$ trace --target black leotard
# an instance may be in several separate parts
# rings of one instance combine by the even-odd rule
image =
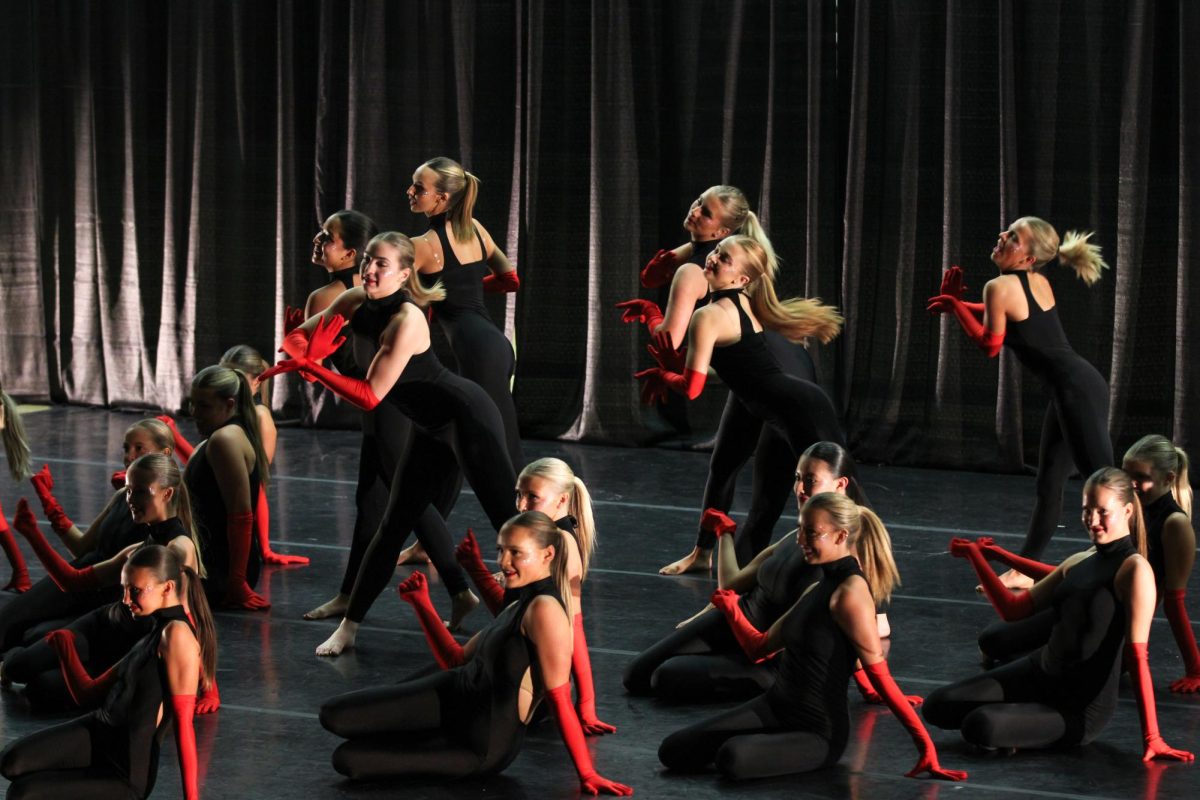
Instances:
[[[1061,513],[1063,491],[1073,465],[1084,477],[1113,462],[1112,446],[1108,431],[1109,389],[1106,381],[1091,364],[1074,352],[1067,340],[1055,307],[1045,311],[1039,306],[1030,289],[1028,273],[1018,270],[1016,274],[1027,301],[1029,316],[1025,320],[1007,323],[1004,344],[1041,379],[1051,395],[1042,430],[1039,452],[1036,500],[1020,555],[1038,559],[1056,528]]]
[[[669,768],[684,771],[699,770],[714,762],[723,775],[733,778],[753,778],[807,771],[830,765],[839,759],[848,740],[849,721],[846,689],[858,654],[830,611],[831,596],[846,580],[863,575],[855,558],[850,556],[822,566],[823,575],[819,583],[805,593],[782,624],[783,646],[776,681],[764,695],[706,721],[669,735],[659,747],[659,759]]]
[[[446,564],[442,578],[466,589],[468,580],[453,558],[453,541],[438,510],[456,490],[464,473],[495,530],[513,515],[512,490],[516,479],[503,442],[503,424],[493,402],[477,384],[446,370],[431,348],[411,357],[396,383],[382,401],[403,413],[414,425],[409,444],[397,463],[384,519],[363,554],[346,617],[359,623],[394,572],[396,559],[410,531],[419,523],[429,555]],[[393,316],[409,298],[403,290],[383,299],[369,300],[357,309],[350,322],[355,335],[377,342]]]
[[[229,570],[229,545],[227,533],[227,510],[215,473],[207,458],[207,450],[211,434],[195,450],[188,462],[184,476],[192,503],[194,520],[203,550],[201,557],[207,570],[206,593],[209,597],[220,598],[226,593]],[[260,571],[262,557],[256,538],[252,537],[252,543],[246,569],[246,582],[252,588],[256,586]],[[249,496],[252,506],[258,494],[260,483],[260,466],[256,463],[249,475]],[[236,425],[246,431],[245,422],[236,414],[220,426]]]
[[[451,777],[500,772],[515,758],[522,744],[525,725],[519,714],[519,690],[528,670],[537,668],[532,645],[519,630],[527,607],[537,596],[548,595],[562,601],[552,579],[548,578],[520,589],[515,600],[478,634],[471,659],[462,666],[395,685],[357,691],[335,697],[321,707],[321,724],[328,730],[347,739],[333,754],[335,770],[353,779],[373,779],[417,774]]]
[[[1145,522],[1148,559],[1154,572],[1156,583],[1161,592],[1165,591],[1165,565],[1162,541],[1163,528],[1167,519],[1174,513],[1185,513],[1169,490],[1152,503],[1143,506],[1143,517]]]
[[[1054,622],[1047,643],[1029,656],[981,674],[935,690],[921,708],[926,719],[941,728],[961,729],[965,740],[987,747],[1044,747],[1083,744],[1092,740],[1106,724],[1115,707],[1121,650],[1125,631],[1125,611],[1115,589],[1115,576],[1126,560],[1138,552],[1130,536],[1096,547],[1096,552],[1072,566],[1052,594]]]
[[[0,772],[14,783],[9,791],[25,798],[85,797],[90,798],[143,798],[149,795],[156,782],[160,742],[174,717],[165,667],[157,656],[164,627],[177,620],[191,626],[181,606],[173,606],[151,614],[152,628],[119,664],[117,678],[102,707],[83,717],[40,731],[10,744],[0,755]]]
[[[521,453],[519,428],[510,386],[515,367],[515,358],[511,343],[489,317],[483,298],[483,279],[489,272],[483,239],[476,227],[476,237],[482,255],[479,260],[465,264],[459,261],[449,241],[446,214],[429,218],[429,229],[439,238],[443,256],[443,269],[434,273],[423,273],[419,276],[423,285],[430,286],[440,280],[446,292],[446,298],[434,306],[434,316],[445,332],[456,360],[458,374],[482,386],[498,409],[504,425],[503,434],[513,468],[524,463]]]

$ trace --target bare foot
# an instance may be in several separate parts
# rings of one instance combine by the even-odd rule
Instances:
[[[697,547],[685,557],[665,566],[658,571],[660,575],[677,575],[692,572],[709,572],[711,568],[711,550]]]
[[[397,560],[397,565],[424,564],[430,561],[428,556],[420,542],[417,542],[401,551]]]
[[[1002,584],[1007,588],[1011,590],[1030,589],[1035,584],[1033,579],[1015,570],[1011,569],[999,576]],[[983,593],[983,589],[982,585],[976,585],[976,593]]]
[[[344,615],[348,608],[349,596],[339,593],[335,597],[323,604],[303,614],[303,618],[307,620],[317,620]]]
[[[358,624],[344,618],[332,636],[316,648],[316,656],[337,656],[346,650],[354,648]]]
[[[459,631],[463,620],[480,604],[480,600],[468,589],[452,596],[452,611],[448,629],[453,632]]]

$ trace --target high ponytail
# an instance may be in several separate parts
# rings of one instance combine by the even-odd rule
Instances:
[[[1017,219],[1012,225],[1024,228],[1027,232],[1027,251],[1034,259],[1033,269],[1037,269],[1057,257],[1060,263],[1074,271],[1079,279],[1089,286],[1099,281],[1103,270],[1109,268],[1102,256],[1100,247],[1089,242],[1094,232],[1068,231],[1061,241],[1055,228],[1043,219],[1029,216]]]
[[[1136,441],[1125,453],[1124,460],[1146,461],[1152,470],[1164,476],[1172,472],[1175,477],[1170,489],[1174,498],[1185,514],[1191,517],[1193,495],[1189,479],[1188,469],[1189,461],[1186,452],[1161,435],[1149,434]]]
[[[15,482],[20,482],[33,474],[31,452],[26,436],[24,425],[16,403],[11,396],[0,389],[0,403],[3,409],[3,418],[4,424],[0,436],[3,440],[10,474]]]
[[[447,211],[447,219],[451,226],[455,239],[461,243],[469,242],[474,236],[473,209],[478,197],[480,180],[457,162],[449,158],[440,156],[431,159],[418,167],[418,172],[424,168],[430,169],[437,176],[434,182],[435,191],[448,194],[449,204]]]
[[[847,478],[845,495],[859,505],[870,507],[867,496],[858,479],[856,463],[852,455],[842,445],[829,441],[820,441],[809,446],[801,455],[801,460],[808,458],[821,461],[828,465],[834,478]]]
[[[155,485],[174,490],[174,494],[167,510],[180,521],[191,540],[195,553],[197,571],[201,578],[208,577],[202,558],[202,549],[197,529],[195,525],[189,492],[175,459],[164,454],[154,453],[141,456],[131,463],[127,472],[142,471],[152,476]]]
[[[411,272],[403,287],[413,302],[421,308],[426,308],[432,303],[444,300],[447,294],[440,280],[428,287],[423,284],[417,271],[414,267],[415,259],[415,251],[411,239],[402,233],[394,231],[387,231],[374,236],[368,244],[368,252],[378,243],[386,243],[397,249],[400,269],[408,268]]]
[[[873,599],[878,605],[888,601],[894,588],[900,585],[900,577],[894,560],[889,533],[879,517],[871,510],[859,505],[845,495],[825,491],[814,496],[806,502],[802,513],[807,518],[812,510],[822,510],[829,514],[835,526],[849,533],[849,546],[856,554]]]
[[[542,549],[552,547],[556,550],[549,569],[566,611],[568,620],[573,619],[571,584],[568,571],[568,551],[565,539],[567,534],[561,530],[549,516],[539,511],[522,512],[511,518],[502,525],[499,534],[503,537],[511,528],[519,527],[528,531]]]
[[[1147,558],[1147,537],[1142,508],[1131,478],[1124,470],[1113,467],[1102,467],[1086,479],[1083,489],[1085,493],[1095,488],[1105,488],[1115,493],[1121,502],[1133,505],[1133,514],[1130,520],[1129,528],[1139,554]]]
[[[769,267],[772,271],[772,278],[778,278],[778,258],[768,237],[758,218],[750,208],[745,194],[737,187],[730,185],[717,185],[709,188],[706,193],[715,197],[720,204],[722,217],[720,223],[733,235],[744,235],[758,242],[768,255]]]
[[[192,389],[211,389],[218,398],[224,399],[235,398],[235,414],[239,415],[255,454],[261,487],[265,490],[269,483],[269,463],[263,448],[262,438],[248,378],[242,371],[219,365],[211,365],[201,370],[194,378],[192,384]]]
[[[526,466],[519,475],[519,480],[529,477],[538,477],[550,482],[558,493],[568,494],[568,512],[575,520],[575,529],[582,563],[581,580],[586,579],[591,558],[596,546],[596,531],[590,494],[585,484],[577,477],[568,464],[560,459],[549,457],[535,460]]]

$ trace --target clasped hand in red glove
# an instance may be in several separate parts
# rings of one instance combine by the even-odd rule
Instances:
[[[660,249],[650,260],[639,274],[643,286],[647,288],[658,288],[670,282],[678,265],[678,260],[673,250],[664,250]]]
[[[728,534],[734,534],[737,528],[737,523],[726,514],[714,508],[708,508],[703,512],[700,524],[702,530],[713,534],[718,537]]]
[[[658,336],[655,335],[654,340],[647,345],[647,351],[663,370],[682,374],[686,367],[686,347],[677,350],[670,347],[663,347]]]
[[[424,573],[415,571],[406,579],[397,586],[397,591],[400,598],[407,602],[415,604],[421,600],[422,596],[428,601],[428,585]]]
[[[730,612],[738,608],[739,597],[738,593],[730,589],[716,589],[712,594],[710,600],[713,606],[724,613]]]
[[[963,281],[964,277],[961,267],[954,265],[947,269],[943,275],[939,295],[947,295],[960,300],[967,287]]]
[[[976,548],[977,544],[968,539],[960,537],[955,537],[951,539],[949,546],[949,551],[952,556],[958,558],[967,558],[972,550]]]

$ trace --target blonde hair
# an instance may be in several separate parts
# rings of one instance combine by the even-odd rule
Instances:
[[[499,532],[499,536],[505,536],[512,528],[521,527],[529,532],[542,549],[552,547],[556,550],[550,566],[551,575],[557,588],[569,620],[573,619],[571,586],[568,571],[568,553],[565,540],[566,533],[559,528],[549,516],[539,511],[528,511],[517,514],[504,523]]]
[[[431,304],[445,299],[446,293],[443,285],[440,280],[430,287],[424,287],[414,266],[415,252],[411,239],[402,233],[394,231],[387,231],[378,234],[371,239],[367,246],[368,253],[379,243],[385,243],[397,248],[401,268],[408,268],[411,273],[403,286],[414,303],[423,308]]]
[[[1094,232],[1068,231],[1061,241],[1055,228],[1046,221],[1036,217],[1026,216],[1016,220],[1012,225],[1024,228],[1028,234],[1027,247],[1029,254],[1035,259],[1035,270],[1057,257],[1060,263],[1074,271],[1079,279],[1089,286],[1099,281],[1103,270],[1109,268],[1107,263],[1103,260],[1100,246],[1088,243]]]
[[[767,235],[755,213],[750,209],[746,196],[739,188],[729,185],[717,185],[709,188],[705,193],[714,196],[720,204],[722,215],[721,223],[732,233],[747,236],[758,242],[767,253],[773,277],[777,277],[779,260]]]
[[[764,327],[776,330],[793,342],[799,342],[814,336],[824,344],[837,336],[844,320],[835,307],[825,305],[817,298],[791,298],[780,302],[775,292],[774,282],[777,266],[771,253],[756,240],[744,235],[734,235],[721,241],[718,251],[735,245],[742,253],[741,270],[750,279],[745,291],[755,315]]]
[[[1151,434],[1143,437],[1133,444],[1125,453],[1124,460],[1137,460],[1147,462],[1154,471],[1164,475],[1174,472],[1175,478],[1170,488],[1175,500],[1187,516],[1191,517],[1193,495],[1188,476],[1188,455],[1163,435]]]
[[[476,176],[466,170],[457,162],[447,157],[438,156],[431,159],[421,165],[418,169],[428,168],[437,175],[434,186],[437,191],[446,193],[449,197],[447,216],[456,240],[463,243],[468,241],[474,236],[473,219],[473,208],[477,199],[480,182]]]
[[[1086,479],[1083,489],[1084,493],[1096,488],[1104,488],[1114,492],[1123,504],[1132,504],[1134,512],[1129,524],[1130,534],[1133,538],[1138,552],[1142,557],[1147,557],[1147,539],[1141,504],[1133,486],[1132,480],[1128,474],[1122,470],[1114,467],[1102,467]]]
[[[262,438],[247,376],[240,370],[218,365],[211,365],[198,372],[192,382],[192,388],[211,390],[218,398],[225,399],[235,398],[235,414],[241,417],[245,431],[254,451],[256,460],[255,464],[258,469],[260,486],[265,490],[269,482],[269,463],[263,448]],[[252,505],[255,498],[251,498]]]
[[[805,504],[802,514],[807,519],[813,510],[822,510],[829,514],[836,528],[849,532],[849,545],[857,556],[873,599],[878,603],[889,600],[893,589],[900,584],[900,577],[894,560],[889,533],[877,515],[869,509],[859,505],[846,495],[833,492],[824,492],[813,496]]]
[[[256,379],[271,366],[256,349],[248,345],[240,344],[230,348],[221,356],[220,365],[240,370],[249,377]],[[273,379],[269,378],[264,382],[260,383],[259,389],[264,404],[269,408],[271,397],[271,383]]]
[[[179,519],[192,542],[196,555],[197,571],[201,579],[208,576],[202,560],[200,539],[194,522],[190,495],[176,461],[171,456],[155,453],[141,456],[132,462],[127,471],[127,475],[136,471],[152,476],[156,485],[175,490],[168,511]]]
[[[4,426],[0,436],[3,440],[10,474],[15,482],[19,482],[33,475],[31,449],[27,440],[24,425],[16,403],[10,395],[0,389],[0,403],[3,407]]]
[[[126,429],[125,436],[136,430],[144,431],[150,436],[156,449],[160,451],[169,450],[173,452],[175,442],[173,434],[166,424],[155,418],[144,418],[133,423]]]
[[[546,457],[531,462],[520,473],[518,480],[530,477],[537,477],[548,481],[554,486],[556,492],[568,494],[568,513],[575,518],[576,524],[575,528],[578,541],[582,565],[581,580],[586,578],[591,557],[596,545],[595,525],[590,494],[585,484],[574,473],[567,463],[558,458]]]

